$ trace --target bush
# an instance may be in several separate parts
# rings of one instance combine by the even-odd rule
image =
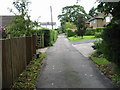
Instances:
[[[57,34],[58,35],[56,30],[52,30],[44,28],[37,30],[34,31],[36,32],[38,37],[38,41],[37,45],[40,47],[44,47],[51,46],[53,45],[57,38]]]
[[[95,35],[95,29],[91,28],[87,28],[85,32],[85,35]]]
[[[74,33],[69,27],[66,31],[67,37],[75,36],[76,34],[76,30]]]
[[[116,63],[119,67],[120,65],[120,39],[119,41],[120,35],[120,22],[116,23],[113,23],[115,24],[111,23],[106,27],[108,28],[105,28],[104,32],[103,30],[103,38],[104,46],[102,47],[106,47],[104,49],[104,54],[106,58],[112,62]]]
[[[103,42],[101,41],[95,41],[93,46],[91,46],[95,49],[93,50],[96,50],[95,54],[97,55],[95,56],[99,56],[98,57],[103,55]]]
[[[106,28],[104,27],[97,27],[95,32],[104,32],[102,31]]]
[[[95,35],[96,38],[101,38],[102,37],[102,33],[100,32],[96,32]]]

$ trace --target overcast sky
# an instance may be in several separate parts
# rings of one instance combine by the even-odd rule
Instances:
[[[40,15],[39,21],[42,22],[49,22],[51,21],[50,6],[52,6],[53,14],[53,21],[57,23],[57,26],[59,26],[60,22],[59,22],[57,17],[60,13],[61,14],[62,9],[63,7],[76,4],[76,1],[78,0],[32,0],[30,1],[31,3],[29,6],[31,18],[33,20],[37,20],[37,19]],[[11,15],[13,14],[9,12],[8,8],[14,8],[12,4],[12,2],[15,0],[0,0],[0,15]],[[79,0],[78,6],[79,5],[83,6],[86,12],[88,13],[89,11],[92,7],[98,5],[96,4],[95,3],[96,0]]]

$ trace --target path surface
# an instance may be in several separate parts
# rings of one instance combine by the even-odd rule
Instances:
[[[47,64],[43,71],[41,75],[38,79],[37,88],[112,88],[113,86],[110,80],[103,75],[97,68],[93,63],[92,61],[82,55],[69,43],[68,39],[63,36],[65,35],[60,35],[57,41],[54,46],[48,49],[47,52],[48,53],[47,62],[46,62]]]
[[[91,42],[88,43],[84,43],[78,44],[73,44],[71,45],[77,49],[75,50],[77,50],[85,57],[89,57],[95,50],[91,47],[95,44]]]

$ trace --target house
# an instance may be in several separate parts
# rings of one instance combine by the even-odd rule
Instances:
[[[112,15],[110,13],[107,17],[105,14],[101,13],[99,13],[98,16],[97,16],[93,18],[92,18],[86,22],[87,27],[90,28],[104,27],[105,25],[109,24],[112,18]]]
[[[0,16],[0,26],[3,26],[4,27],[9,25],[12,24],[12,20],[14,19],[14,16],[9,16],[3,15],[5,16]]]

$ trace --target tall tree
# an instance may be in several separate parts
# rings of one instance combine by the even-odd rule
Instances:
[[[88,18],[88,14],[87,14],[82,6],[78,5],[75,5],[71,6],[67,6],[62,9],[62,14],[58,16],[59,21],[60,19],[61,24],[64,24],[66,22],[73,22],[75,25],[77,21],[77,17],[79,13],[81,13],[85,15],[85,18]]]
[[[92,7],[90,10],[88,15],[91,17],[89,18],[94,17],[98,15],[97,8]]]
[[[82,35],[84,34],[80,34],[80,32],[82,33],[81,29],[82,31],[83,29],[83,27],[86,27],[82,25],[86,25],[82,23],[85,23],[85,19],[89,18],[88,17],[88,14],[87,14],[82,6],[78,5],[75,5],[71,6],[67,6],[62,9],[62,14],[58,16],[58,19],[60,19],[61,25],[61,26],[65,24],[66,22],[70,22],[76,25],[76,26],[79,31],[78,33],[79,33],[78,35]]]
[[[76,24],[78,31],[77,35],[78,33],[78,36],[82,36],[82,38],[86,29],[85,18],[83,14],[79,14],[78,17],[77,22],[77,26]]]

